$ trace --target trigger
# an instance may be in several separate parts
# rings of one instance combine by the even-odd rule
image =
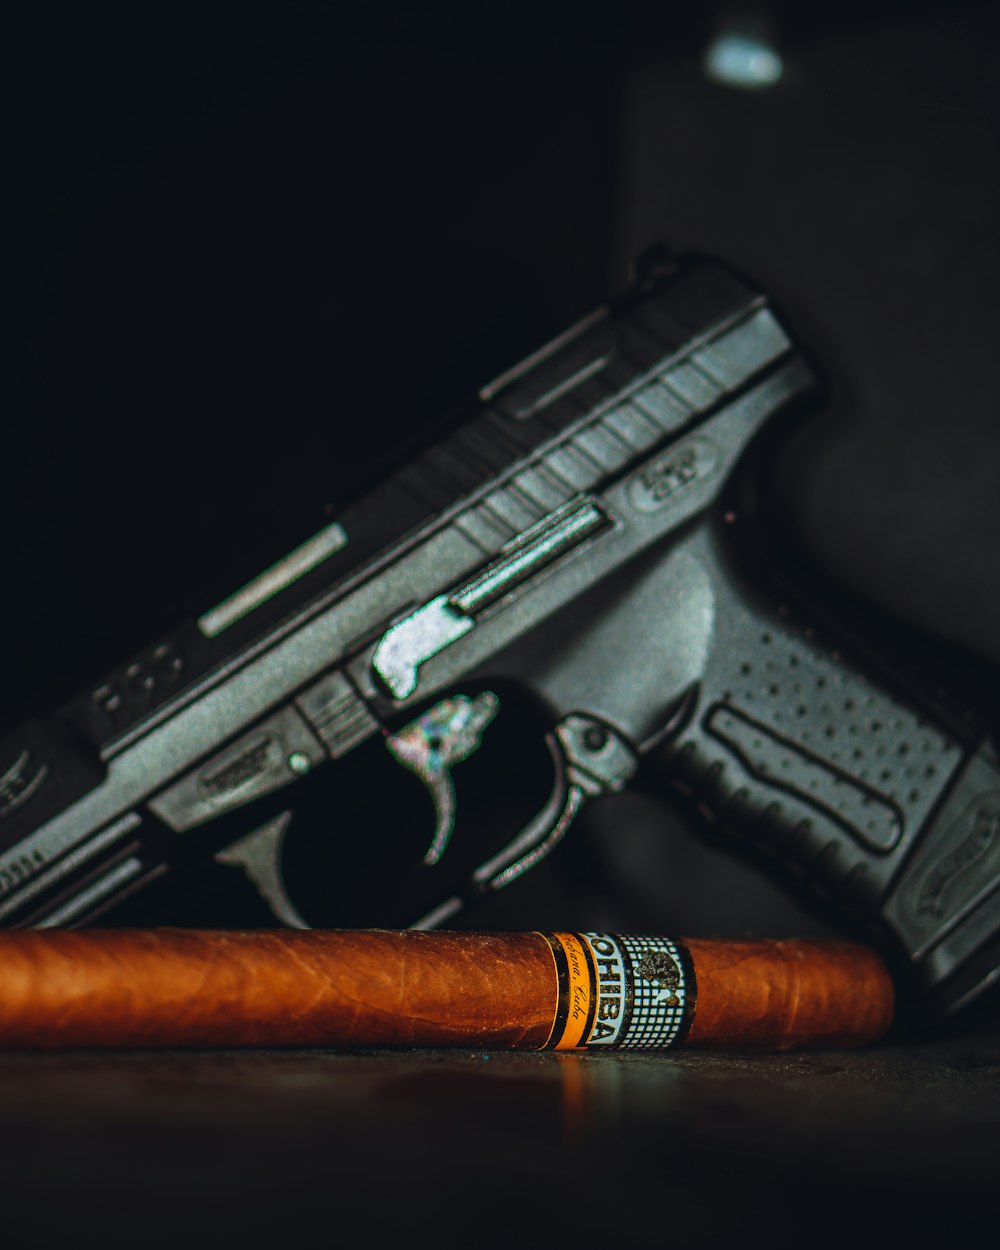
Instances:
[[[214,858],[219,863],[242,870],[257,890],[276,918],[287,927],[305,929],[310,927],[297,910],[288,895],[281,867],[282,851],[285,836],[292,819],[292,812],[286,811],[218,852]]]
[[[450,772],[446,771],[425,779],[430,789],[435,811],[435,829],[431,843],[423,859],[425,865],[432,866],[439,861],[447,846],[455,827],[456,811],[456,799],[454,785]]]
[[[450,768],[472,755],[480,747],[484,733],[499,711],[499,697],[492,692],[485,691],[474,698],[462,695],[444,699],[397,733],[386,738],[386,746],[394,757],[420,779],[430,792],[435,812],[435,829],[430,845],[423,858],[425,866],[433,866],[440,861],[454,831],[456,815],[456,796]]]

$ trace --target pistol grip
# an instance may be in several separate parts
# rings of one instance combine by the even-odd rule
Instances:
[[[1000,919],[993,905],[1000,886],[1000,771],[990,747],[906,679],[792,604],[774,602],[714,553],[715,613],[712,638],[703,678],[692,690],[684,722],[657,749],[675,786],[688,796],[702,818],[767,858],[778,861],[814,893],[862,915],[941,1011],[948,1012],[983,988],[1000,952]]]

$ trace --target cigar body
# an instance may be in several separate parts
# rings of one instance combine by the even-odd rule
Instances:
[[[447,1046],[536,1049],[660,1048],[680,1044],[780,1050],[813,1045],[860,1045],[880,1037],[891,1021],[894,992],[886,970],[873,950],[849,942],[674,940],[597,934],[379,931],[292,931],[106,930],[12,930],[0,934],[0,1047],[320,1047]]]

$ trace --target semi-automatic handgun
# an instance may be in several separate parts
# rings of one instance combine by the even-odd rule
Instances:
[[[782,579],[753,497],[771,438],[823,395],[816,373],[764,293],[712,258],[649,263],[632,288],[484,388],[468,417],[255,580],[135,655],[75,698],[0,739],[0,924],[39,926],[89,923],[165,874],[212,862],[241,870],[284,925],[431,927],[452,923],[468,905],[511,884],[557,846],[585,801],[647,778],[672,784],[707,822],[804,880],[842,915],[860,916],[936,1013],[955,1012],[996,980],[1000,966],[1000,770],[985,732],[846,619],[832,624],[824,602]],[[506,801],[521,787],[523,726],[535,724],[544,781],[534,812],[512,824]],[[501,753],[501,778],[470,817],[461,797],[481,761]],[[378,817],[379,801],[403,794],[402,816]],[[297,813],[319,803],[307,837],[297,831]]]

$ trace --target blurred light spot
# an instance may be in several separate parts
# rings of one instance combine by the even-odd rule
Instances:
[[[779,53],[761,38],[744,34],[722,33],[710,43],[704,56],[704,70],[709,79],[721,85],[747,90],[757,90],[771,87],[781,80],[783,72],[783,62]]]

